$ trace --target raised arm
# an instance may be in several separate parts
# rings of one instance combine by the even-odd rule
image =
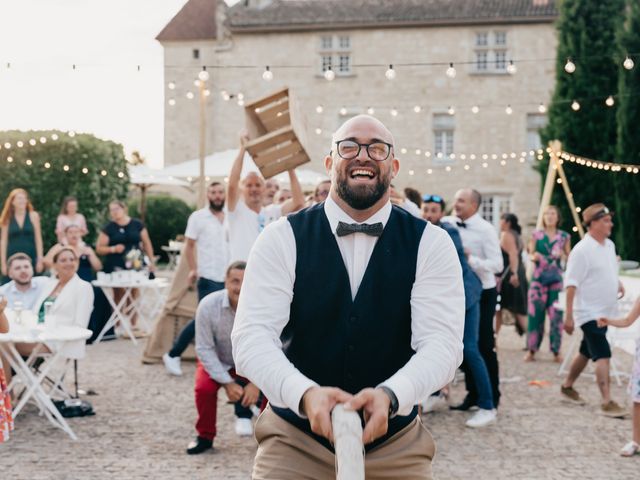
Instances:
[[[1,271],[2,275],[7,275],[7,258],[8,238],[8,234],[9,224],[1,226],[0,237],[0,247],[1,267]]]
[[[227,196],[226,200],[228,211],[232,212],[235,211],[236,206],[239,199],[240,191],[240,182],[245,152],[245,145],[248,140],[248,136],[246,132],[242,132],[240,138],[240,144],[238,154],[235,159],[229,175],[229,180],[227,188]]]
[[[304,205],[304,194],[298,178],[296,173],[294,169],[288,171],[290,182],[292,197],[286,201],[282,205],[282,215],[286,215],[301,209]]]
[[[44,269],[43,260],[43,242],[42,237],[40,217],[38,213],[33,210],[30,214],[32,223],[34,228],[34,235],[36,251],[36,266],[35,268],[37,273],[41,273]]]

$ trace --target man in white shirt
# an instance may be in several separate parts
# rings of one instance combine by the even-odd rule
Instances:
[[[441,221],[450,223],[458,227],[464,249],[469,265],[481,280],[483,289],[480,301],[480,320],[478,342],[480,352],[485,362],[491,383],[494,406],[498,407],[500,397],[499,384],[499,370],[497,354],[495,350],[494,321],[497,299],[496,279],[495,275],[503,270],[503,260],[496,230],[491,224],[482,218],[478,211],[481,204],[481,196],[478,191],[471,189],[463,189],[456,192],[454,207],[456,217],[446,217]],[[477,405],[478,395],[475,380],[465,361],[462,367],[465,372],[465,382],[468,393],[463,402],[451,409],[465,411]],[[495,411],[491,415],[485,411],[483,415],[488,422],[495,421]]]
[[[227,214],[230,254],[229,261],[247,261],[251,249],[256,239],[265,226],[283,216],[302,208],[304,204],[304,194],[294,170],[289,170],[289,174],[292,198],[279,205],[273,204],[263,206],[265,194],[265,180],[256,172],[250,172],[240,181],[245,151],[244,145],[249,138],[243,134],[238,154],[231,169],[229,177],[227,200]]]
[[[225,188],[220,182],[212,182],[207,189],[207,195],[208,205],[192,213],[189,217],[185,233],[186,243],[183,252],[190,269],[188,276],[189,282],[193,283],[197,281],[198,302],[210,293],[223,289],[224,285],[225,270],[228,264],[229,251],[224,224]],[[191,320],[182,330],[176,339],[171,350],[163,355],[163,361],[169,374],[178,376],[182,375],[180,363],[180,357],[194,339],[195,335],[195,320]]]
[[[280,189],[278,182],[274,177],[265,181],[265,189],[263,197],[263,206],[268,206],[274,203],[274,198]]]
[[[618,265],[614,243],[609,239],[613,227],[612,214],[603,203],[596,203],[583,210],[583,222],[588,231],[584,238],[576,244],[569,256],[565,275],[566,301],[564,328],[568,334],[573,334],[576,324],[583,330],[583,337],[578,354],[572,362],[569,373],[561,388],[562,397],[577,404],[585,403],[573,386],[590,359],[594,361],[597,382],[602,398],[601,411],[604,415],[612,417],[624,417],[628,412],[611,399],[609,372],[611,350],[606,337],[607,327],[598,327],[597,320],[601,318],[611,318],[616,316],[618,296],[624,296],[624,288],[618,277]]]
[[[462,337],[464,318],[464,296],[461,269],[453,244],[446,232],[390,204],[388,186],[400,167],[393,153],[393,136],[381,122],[365,114],[349,120],[334,134],[331,153],[324,160],[333,182],[327,201],[271,224],[258,239],[249,260],[232,335],[237,372],[253,381],[269,399],[270,405],[256,423],[255,432],[259,445],[252,478],[299,479],[301,470],[310,478],[335,478],[331,411],[337,403],[345,403],[347,409],[363,410],[366,478],[431,479],[431,462],[436,447],[417,415],[417,405],[452,379],[462,358]]]
[[[31,259],[26,253],[15,253],[9,257],[7,261],[8,275],[12,280],[0,288],[0,295],[6,297],[8,301],[7,307],[11,309],[34,310],[37,306],[36,304],[49,280],[49,277],[33,277],[34,272]]]

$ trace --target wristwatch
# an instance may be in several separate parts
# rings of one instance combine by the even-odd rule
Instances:
[[[382,390],[389,397],[390,401],[388,416],[389,418],[393,418],[398,412],[399,404],[397,397],[393,391],[388,387],[384,386],[377,387]]]

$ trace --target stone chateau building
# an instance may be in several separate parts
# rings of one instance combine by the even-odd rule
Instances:
[[[305,113],[311,168],[323,172],[322,159],[331,147],[331,132],[350,115],[371,112],[387,124],[396,137],[396,155],[401,161],[401,172],[395,183],[400,187],[411,186],[425,193],[440,194],[450,201],[457,188],[471,185],[483,193],[483,216],[497,224],[501,212],[511,211],[519,215],[523,224],[532,224],[537,213],[541,177],[533,169],[540,144],[538,129],[546,123],[545,108],[553,90],[556,41],[554,26],[557,11],[553,0],[241,0],[229,8],[222,0],[189,0],[157,37],[165,51],[165,166],[199,157],[199,95],[194,80],[205,65],[208,73],[206,105],[206,144],[207,154],[236,147],[244,119],[243,104],[288,85]],[[263,78],[267,66],[274,77],[269,82]],[[328,68],[336,76],[331,82],[325,78]]]

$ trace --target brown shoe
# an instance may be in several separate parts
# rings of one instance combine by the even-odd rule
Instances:
[[[601,413],[606,416],[614,418],[623,418],[628,415],[628,411],[620,406],[615,402],[615,401],[611,400],[607,403],[601,405]]]
[[[585,405],[585,402],[576,390],[572,387],[567,387],[561,386],[561,393],[564,399],[576,404],[581,405]]]

